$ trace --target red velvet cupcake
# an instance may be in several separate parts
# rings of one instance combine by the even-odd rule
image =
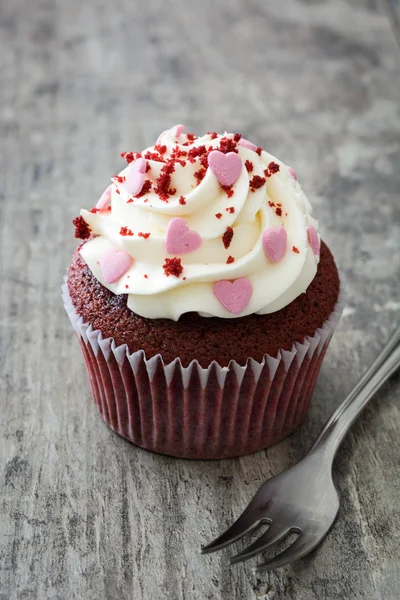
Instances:
[[[321,244],[309,202],[302,191],[293,169],[237,134],[208,134],[198,139],[178,126],[162,133],[155,146],[140,153],[123,153],[128,166],[114,179],[95,207],[74,220],[76,235],[85,241],[73,256],[63,294],[65,306],[81,344],[95,400],[103,420],[118,433],[138,445],[157,452],[188,458],[224,458],[251,453],[277,442],[291,432],[306,416],[320,366],[340,313],[338,302],[340,283],[333,257],[325,244]]]

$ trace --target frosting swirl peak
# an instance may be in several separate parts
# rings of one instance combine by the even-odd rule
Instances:
[[[178,125],[160,135],[156,145],[140,153],[123,153],[128,166],[114,177],[94,209],[80,211],[93,236],[79,251],[96,278],[115,294],[128,294],[128,308],[143,317],[178,319],[183,313],[194,311],[204,316],[227,318],[244,316],[253,313],[264,314],[279,310],[305,291],[315,275],[319,258],[319,240],[316,221],[312,218],[311,207],[296,178],[294,171],[274,157],[236,134],[222,134],[210,133],[198,138]]]

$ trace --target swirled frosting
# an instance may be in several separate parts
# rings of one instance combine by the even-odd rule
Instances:
[[[183,133],[183,126],[176,126],[161,134],[155,145],[140,153],[127,152],[122,154],[128,164],[112,181],[95,208],[90,211],[82,210],[81,215],[93,237],[80,248],[80,253],[96,278],[107,288],[116,294],[128,294],[128,308],[144,317],[178,319],[183,313],[194,311],[201,315],[228,318],[278,311],[306,290],[316,273],[319,256],[319,240],[316,221],[312,217],[311,207],[298,182],[294,171],[276,158],[238,135],[209,133],[201,137]]]

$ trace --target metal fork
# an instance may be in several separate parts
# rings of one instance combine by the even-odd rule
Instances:
[[[263,483],[245,510],[233,525],[212,542],[202,548],[202,553],[209,553],[220,550],[234,543],[263,523],[269,524],[269,528],[251,545],[231,559],[232,564],[247,560],[286,538],[291,533],[299,534],[296,540],[283,551],[270,560],[255,567],[255,572],[268,571],[289,564],[311,552],[323,539],[333,524],[339,509],[339,497],[332,478],[332,465],[338,448],[354,421],[364,408],[368,402],[400,365],[400,325],[374,363],[328,421],[315,442],[303,459],[292,467]]]

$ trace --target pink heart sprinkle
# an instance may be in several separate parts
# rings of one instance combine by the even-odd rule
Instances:
[[[109,284],[117,282],[129,269],[132,264],[132,258],[127,252],[114,250],[116,249],[110,248],[103,256],[100,260],[100,264],[104,279],[105,282]]]
[[[124,189],[131,195],[135,196],[141,192],[144,183],[145,177],[145,173],[138,170],[133,166],[129,170],[124,183]]]
[[[158,137],[157,142],[156,140],[156,145],[158,145],[161,143],[163,135],[168,132],[174,130],[175,130],[175,137],[179,138],[183,131],[185,127],[184,125],[179,124],[175,126],[168,130],[164,130]]]
[[[189,253],[195,251],[200,247],[202,242],[201,237],[197,232],[190,230],[187,221],[178,217],[172,219],[169,223],[166,234],[165,245],[167,253],[180,255]]]
[[[184,130],[185,126],[181,124],[177,124],[173,129],[175,129],[175,135],[178,139]]]
[[[95,208],[101,211],[102,210],[107,206],[111,199],[112,184],[110,184],[103,193],[96,205]]]
[[[239,146],[242,146],[250,150],[255,151],[257,150],[257,146],[248,140],[242,137],[238,143]]]
[[[320,252],[320,243],[318,235],[315,229],[311,224],[307,228],[307,234],[309,243],[312,250],[315,256],[319,256]]]
[[[292,169],[289,165],[288,167],[287,166],[288,170],[290,177],[291,177],[295,180],[297,181],[297,175],[293,168]]]
[[[161,142],[162,138],[165,133],[167,133],[168,130],[165,130],[161,132],[157,139],[156,144],[157,145],[159,145]]]
[[[276,263],[280,261],[283,257],[285,253],[287,245],[287,233],[284,227],[278,226],[280,227],[270,228],[265,230],[262,237],[262,242],[264,250],[266,255],[272,262]]]
[[[242,161],[238,154],[231,152],[225,154],[217,150],[212,150],[208,156],[208,164],[211,170],[221,185],[228,186],[232,185],[238,178],[241,172],[243,165]]]
[[[226,309],[233,314],[240,314],[248,304],[251,298],[253,289],[250,281],[246,278],[240,278],[234,281],[222,280],[215,283],[213,290],[214,294],[222,305]]]
[[[141,173],[145,173],[146,172],[147,162],[145,158],[140,157],[133,163],[132,168]]]

